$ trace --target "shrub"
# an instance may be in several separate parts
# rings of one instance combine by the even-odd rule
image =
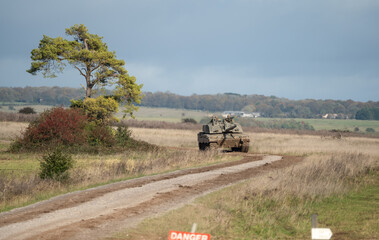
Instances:
[[[371,133],[375,132],[375,129],[371,128],[366,128],[366,132]]]
[[[73,166],[73,161],[72,157],[68,154],[63,153],[61,149],[55,149],[54,151],[44,156],[40,163],[40,173],[39,175],[41,179],[50,179],[60,181],[65,181],[69,178],[68,170],[72,168]]]
[[[115,136],[118,143],[119,144],[122,146],[126,144],[131,138],[131,134],[132,134],[131,130],[129,130],[127,126],[119,126],[117,129]]]
[[[13,142],[9,150],[13,152],[26,151],[40,151],[52,149],[59,147],[67,148],[73,151],[81,151],[96,152],[105,150],[104,147],[108,148],[111,150],[131,148],[135,145],[140,145],[138,141],[131,139],[131,132],[127,127],[123,126],[115,130],[103,121],[90,121],[90,119],[83,109],[79,108],[74,108],[66,109],[59,107],[43,112],[35,121],[30,124],[20,138]],[[114,145],[116,147],[111,149]]]
[[[108,126],[104,125],[100,125],[95,122],[91,122],[87,124],[85,129],[87,138],[86,137],[86,141],[89,145],[94,146],[103,146],[110,147],[116,143],[116,141],[113,134],[112,128]]]
[[[36,113],[33,108],[29,107],[25,107],[21,109],[20,108],[19,113],[24,114],[36,114]]]
[[[44,146],[53,147],[61,145],[69,146],[82,144],[86,142],[85,126],[88,124],[87,117],[81,110],[75,109],[66,109],[59,107],[48,110],[41,114],[37,120],[29,124],[27,128],[20,139],[15,141],[13,151],[22,148],[30,149]]]
[[[182,121],[182,123],[188,123],[197,124],[197,121],[195,119],[191,118],[183,118]]]

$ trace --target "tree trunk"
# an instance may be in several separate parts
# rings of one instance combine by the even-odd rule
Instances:
[[[86,77],[85,75],[86,81],[86,85],[87,83],[86,90],[86,98],[91,98],[91,94],[93,86],[94,86],[92,82],[91,81],[91,76],[90,72],[91,74],[90,67],[89,68],[88,64],[85,64],[87,65],[86,70]]]
[[[91,98],[91,91],[92,89],[87,86],[86,91],[86,98]]]

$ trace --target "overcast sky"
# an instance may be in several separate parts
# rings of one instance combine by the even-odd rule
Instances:
[[[66,86],[79,88],[85,79],[69,67],[56,79],[44,79],[41,75],[33,76],[25,72],[30,66],[30,51],[37,47],[44,34],[50,37],[65,37],[65,29],[75,24],[85,24],[91,33],[102,35],[110,50],[115,51],[118,58],[126,60],[126,68],[130,75],[136,76],[138,84],[144,84],[143,91],[168,91],[182,95],[226,93],[274,95],[291,99],[333,99],[365,101],[379,101],[379,0],[197,0],[67,0],[63,1],[45,0],[14,0],[10,1],[0,0],[0,87],[33,86]]]

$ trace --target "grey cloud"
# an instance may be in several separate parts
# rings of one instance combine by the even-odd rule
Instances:
[[[217,0],[208,1],[154,0],[127,1],[115,0],[49,1],[45,0],[27,1],[16,0],[0,2],[0,30],[2,34],[0,49],[0,68],[4,74],[0,81],[0,86],[11,86],[15,84],[23,86],[46,82],[41,76],[34,77],[25,73],[25,66],[19,63],[28,63],[30,51],[37,46],[43,34],[53,37],[64,36],[64,29],[76,23],[85,23],[91,32],[103,36],[110,49],[116,51],[118,57],[126,60],[127,69],[136,76],[139,82],[144,84],[144,90],[153,91],[168,91],[188,95],[195,93],[218,93],[234,91],[239,93],[273,95],[290,98],[329,98],[367,100],[378,100],[378,94],[373,91],[379,84],[379,49],[376,45],[379,41],[379,1],[371,0],[321,0],[317,1],[239,0],[235,1]],[[77,87],[81,79],[72,72],[62,75],[57,83]],[[338,95],[332,88],[339,88]],[[235,84],[229,86],[232,78]],[[9,59],[14,59],[11,67]]]

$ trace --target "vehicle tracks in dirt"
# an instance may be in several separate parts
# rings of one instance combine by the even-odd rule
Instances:
[[[200,196],[259,174],[268,171],[285,167],[301,161],[301,157],[292,157],[270,156],[241,153],[242,160],[204,167],[181,170],[174,172],[124,181],[82,191],[67,194],[34,204],[30,206],[13,210],[5,213],[0,214],[0,239],[97,239],[109,236],[113,233],[135,225],[145,218],[154,216],[182,206]]]

